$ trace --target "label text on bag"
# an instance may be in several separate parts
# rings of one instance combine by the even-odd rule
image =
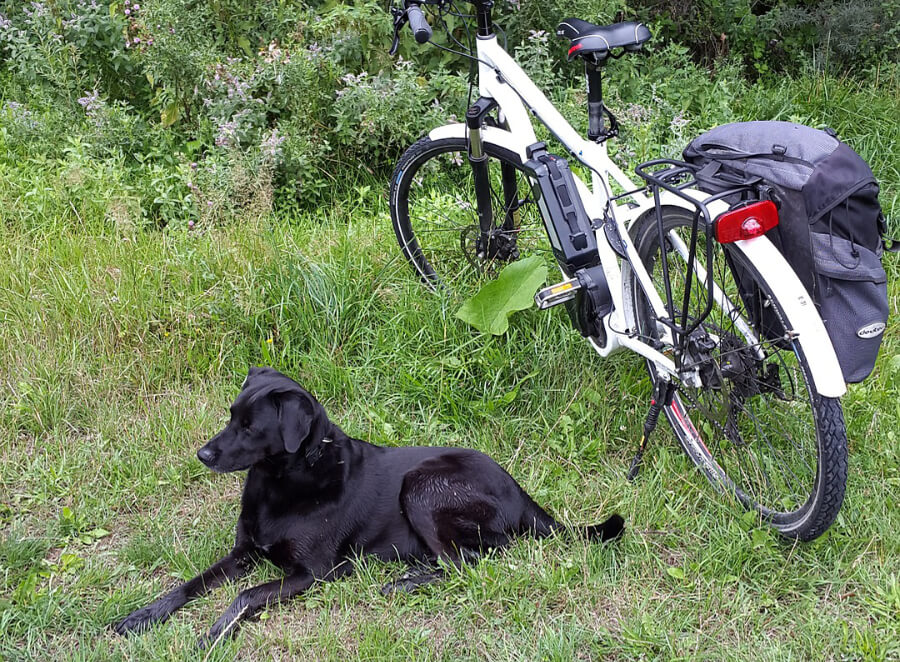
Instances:
[[[881,322],[877,322],[860,328],[857,332],[858,337],[863,338],[871,338],[877,336],[883,332],[885,328],[885,324]]]

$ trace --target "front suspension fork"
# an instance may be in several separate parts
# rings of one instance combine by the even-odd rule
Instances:
[[[518,209],[520,205],[518,186],[518,171],[514,166],[506,162],[501,162],[501,176],[504,198],[504,215],[503,230],[510,232],[518,228]]]
[[[477,241],[476,252],[480,259],[490,259],[491,235],[493,228],[493,217],[492,196],[487,155],[484,149],[482,134],[485,119],[489,112],[498,106],[494,99],[480,97],[466,112],[466,122],[468,130],[468,158],[473,174],[478,220],[480,233]],[[503,178],[504,197],[508,197],[507,176],[504,170]],[[509,221],[505,218],[504,223]]]

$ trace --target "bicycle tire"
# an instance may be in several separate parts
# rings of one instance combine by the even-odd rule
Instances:
[[[494,276],[507,262],[542,251],[549,255],[542,218],[528,178],[516,153],[484,141],[492,191],[494,228],[500,228],[508,221],[514,225],[507,233],[513,246],[509,254],[486,257],[477,255],[476,240],[480,233],[476,207],[472,172],[467,162],[467,147],[465,138],[455,137],[433,140],[426,136],[409,147],[398,162],[391,179],[389,208],[396,238],[405,256],[422,282],[432,289],[447,291],[459,297],[474,293],[478,286]],[[515,175],[515,184],[503,184],[503,168]],[[508,195],[515,188],[514,203],[506,204],[513,197]]]
[[[785,537],[807,541],[818,537],[833,523],[843,502],[848,468],[847,434],[839,399],[819,396],[810,377],[808,358],[801,338],[792,337],[785,330],[783,307],[759,272],[736,247],[714,243],[715,259],[712,272],[716,282],[745,320],[761,319],[760,310],[755,318],[750,309],[756,305],[772,308],[780,328],[757,330],[758,345],[734,325],[739,316],[716,305],[699,329],[717,344],[707,357],[701,353],[694,357],[706,374],[700,387],[680,384],[673,402],[663,410],[685,453],[720,491],[734,496],[745,508],[755,510]],[[631,230],[636,249],[653,281],[660,284],[659,235],[654,212],[637,219]],[[636,332],[651,341],[658,339],[657,327],[640,286],[631,278],[631,296],[634,307]],[[689,242],[692,214],[681,208],[663,208],[663,225],[667,238],[673,230]],[[676,316],[682,314],[686,268],[683,260],[673,252],[674,259],[668,259]],[[746,293],[750,284],[760,295],[758,302],[745,300],[738,289],[738,280]],[[706,297],[690,297],[688,312],[702,310]],[[646,362],[655,389],[658,376],[652,362]],[[696,275],[692,274],[692,291],[704,292]],[[701,234],[697,249],[702,257],[705,240]]]

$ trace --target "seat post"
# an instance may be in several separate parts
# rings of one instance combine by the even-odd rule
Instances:
[[[588,95],[588,111],[589,121],[588,138],[592,141],[596,141],[605,135],[605,120],[603,110],[601,71],[602,63],[592,62],[585,58]]]

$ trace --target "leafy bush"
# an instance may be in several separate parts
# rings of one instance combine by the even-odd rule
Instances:
[[[900,55],[900,4],[897,0],[883,1],[841,2],[830,0],[825,2],[778,6],[770,15],[769,26],[774,35],[771,47],[773,55],[797,64],[810,57],[819,69],[851,70],[873,65],[880,60],[897,60]]]
[[[661,37],[687,45],[696,59],[708,62],[730,54],[743,60],[752,70],[762,74],[775,70],[795,70],[811,60],[821,68],[829,65],[840,70],[861,70],[880,59],[896,58],[900,52],[900,4],[895,0],[860,0],[852,3],[841,0],[810,2],[806,0],[779,0],[771,2],[755,2],[751,0],[634,0],[633,5],[641,19],[652,22]]]
[[[399,58],[388,57],[392,21],[383,3],[372,0],[208,0],[32,0],[0,4],[0,165],[78,162],[81,172],[114,172],[128,204],[116,206],[110,218],[129,217],[128,226],[220,222],[273,209],[296,209],[321,204],[334,194],[335,182],[347,187],[374,172],[386,173],[403,148],[428,129],[464,112],[469,61],[432,46],[420,46],[404,31]],[[499,0],[494,13],[508,47],[540,87],[553,90],[578,123],[584,118],[582,67],[565,62],[566,41],[551,34],[560,20],[573,15],[600,23],[616,21],[618,12],[652,19],[660,34],[650,47],[651,57],[625,58],[608,68],[611,105],[637,120],[623,134],[622,147],[629,157],[643,155],[656,145],[670,151],[694,125],[718,115],[723,84],[707,85],[708,72],[685,65],[691,57],[730,56],[715,65],[734,84],[739,59],[759,71],[796,66],[812,56],[819,65],[861,67],[898,51],[897,2],[864,1],[851,6],[835,0],[817,4],[785,0],[763,4],[742,0],[637,0],[629,6],[622,0],[598,5],[596,0]],[[443,27],[464,44],[472,35],[463,18],[446,14],[435,22],[435,41],[447,44]]]
[[[132,98],[141,94],[146,87],[133,60],[126,51],[123,35],[126,25],[124,14],[111,10],[110,4],[94,0],[58,0],[54,2],[29,1],[4,4],[5,15],[0,13],[0,50],[6,65],[22,79],[33,84],[47,84],[59,94],[71,98],[86,88],[101,85],[104,94],[113,98]]]
[[[279,197],[286,204],[313,205],[330,192],[334,173],[349,164],[389,164],[410,141],[451,114],[442,105],[463,99],[465,82],[441,71],[424,78],[408,63],[393,61],[386,52],[390,37],[390,15],[372,1],[307,7],[291,2],[156,0],[113,2],[64,0],[16,4],[0,16],[0,75],[4,80],[5,109],[0,115],[7,151],[28,157],[60,155],[64,148],[50,135],[34,140],[41,129],[36,104],[67,118],[68,133],[77,135],[87,157],[115,162],[128,168],[142,204],[142,221],[161,224],[222,218],[268,210]]]
[[[540,89],[545,90],[552,90],[556,81],[553,69],[554,59],[550,53],[549,34],[544,30],[531,30],[526,41],[515,48],[514,56],[516,60]]]

